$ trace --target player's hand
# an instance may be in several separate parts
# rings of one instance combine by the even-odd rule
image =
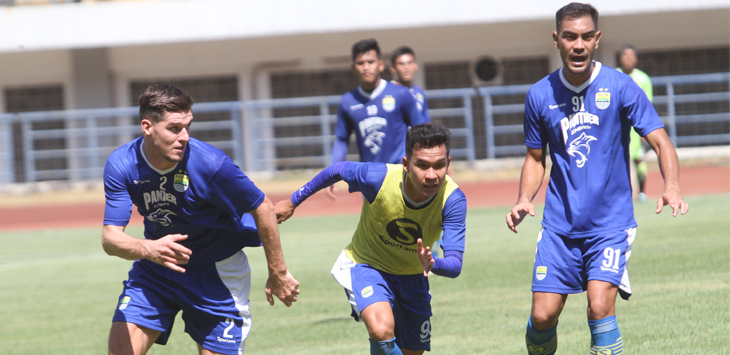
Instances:
[[[147,240],[143,245],[145,250],[144,254],[145,258],[156,263],[178,272],[184,273],[185,269],[179,266],[187,264],[193,251],[178,243],[187,239],[188,235],[174,234],[170,234],[156,240]]]
[[[506,216],[506,222],[509,229],[515,233],[517,233],[517,225],[520,224],[526,215],[535,216],[535,209],[533,204],[529,202],[523,202],[516,204]]]
[[[662,212],[663,206],[669,205],[673,211],[673,216],[676,217],[679,211],[683,215],[687,213],[689,209],[688,203],[684,202],[681,197],[679,191],[675,190],[665,190],[661,197],[658,199],[656,213],[658,214]]]
[[[267,300],[273,307],[274,303],[274,295],[278,298],[288,307],[298,300],[298,296],[300,293],[299,286],[299,282],[295,279],[293,277],[287,269],[285,276],[280,277],[270,271],[268,280],[267,281],[265,289]]]
[[[435,260],[432,255],[430,248],[428,246],[424,248],[422,239],[420,237],[417,241],[417,254],[418,258],[422,265],[424,271],[423,273],[424,277],[427,277],[429,272],[431,271],[435,263]]]
[[[325,189],[326,194],[330,199],[334,200],[338,199],[337,198],[335,194],[337,190],[337,189],[334,183],[333,185],[331,185]]]
[[[280,224],[288,219],[293,215],[296,208],[289,198],[278,202],[274,207],[275,215],[276,213],[277,223]]]

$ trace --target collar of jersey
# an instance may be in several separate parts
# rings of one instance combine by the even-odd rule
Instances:
[[[579,93],[584,90],[587,86],[591,84],[597,76],[600,71],[602,67],[602,63],[593,60],[594,66],[595,66],[590,78],[585,82],[579,86],[575,86],[569,83],[563,74],[563,67],[559,71],[559,76],[564,86],[575,93]]]
[[[430,202],[437,196],[435,195],[424,201],[418,202],[413,201],[407,194],[405,190],[405,180],[406,174],[404,171],[401,187],[403,197],[406,204],[407,205],[411,208],[415,209],[419,209],[424,207],[430,204]]]
[[[151,164],[146,156],[144,152],[143,146],[144,138],[140,140],[140,144],[139,149],[142,157],[149,167],[156,172],[161,175],[165,175],[170,172],[174,170],[177,167],[178,163],[174,164],[176,165],[166,170],[162,170],[158,169]]]
[[[386,80],[381,78],[379,83],[377,87],[370,93],[366,92],[361,86],[358,86],[358,90],[361,95],[371,100],[379,96],[384,90],[387,84]]]

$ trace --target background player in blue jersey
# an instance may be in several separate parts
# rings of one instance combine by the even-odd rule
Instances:
[[[291,217],[296,207],[317,191],[341,180],[348,183],[351,192],[358,191],[365,197],[359,223],[351,242],[342,253],[332,269],[333,276],[345,289],[356,320],[363,319],[369,333],[371,354],[421,354],[430,348],[431,327],[430,318],[431,314],[428,272],[453,278],[460,274],[465,247],[466,197],[446,173],[450,160],[450,133],[445,127],[428,123],[412,127],[406,137],[406,155],[400,164],[342,162],[331,165],[293,194],[290,199],[277,203],[276,212],[280,223]],[[443,230],[444,257],[434,260],[429,250]]]
[[[419,110],[426,121],[430,121],[430,117],[424,89],[414,84],[413,83],[418,67],[414,50],[407,46],[400,46],[391,53],[391,65],[390,69],[391,73],[395,75],[393,82],[408,87],[415,99]]]
[[[361,162],[377,162],[399,164],[405,153],[405,133],[408,127],[427,122],[419,110],[416,101],[407,87],[389,82],[381,78],[384,65],[378,43],[375,39],[365,39],[355,43],[352,48],[352,69],[359,82],[358,87],[342,96],[338,111],[338,116],[332,152],[331,164],[346,160],[351,133],[355,135]],[[334,197],[334,185],[327,190],[330,197]]]
[[[142,136],[115,150],[108,158],[104,172],[106,204],[101,244],[107,254],[134,261],[114,315],[109,338],[109,353],[114,354],[145,354],[155,342],[166,344],[177,313],[181,310],[186,332],[196,341],[200,354],[238,354],[242,352],[251,324],[249,305],[251,273],[243,247],[263,245],[268,264],[269,274],[265,290],[269,303],[274,304],[274,295],[288,306],[297,300],[299,284],[287,270],[282,252],[272,203],[221,150],[190,137],[189,132],[193,118],[191,97],[180,89],[167,85],[152,85],[139,97]],[[135,238],[125,232],[133,203],[144,220],[144,239]]]
[[[513,232],[527,214],[535,216],[535,209],[531,202],[541,186],[548,147],[552,164],[541,231],[538,237],[532,283],[533,301],[526,332],[527,354],[554,354],[557,348],[557,322],[568,295],[587,291],[588,305],[587,314],[591,337],[591,354],[623,353],[623,343],[615,315],[616,293],[627,299],[631,292],[626,266],[637,226],[633,213],[629,167],[629,133],[632,125],[645,138],[657,154],[664,179],[664,192],[657,202],[657,214],[668,204],[675,215],[688,212],[688,205],[680,197],[678,157],[659,117],[644,93],[630,77],[592,60],[601,38],[597,11],[588,4],[571,3],[557,11],[554,42],[561,55],[563,66],[534,85],[528,93],[525,105],[525,140],[528,150],[522,170],[517,203],[505,217],[508,226]]]

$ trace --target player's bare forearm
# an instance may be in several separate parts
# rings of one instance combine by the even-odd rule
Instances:
[[[686,214],[689,208],[688,204],[682,200],[681,195],[679,179],[679,162],[676,151],[672,143],[664,129],[658,129],[651,132],[645,137],[647,141],[657,154],[657,158],[662,176],[664,181],[664,190],[660,199],[658,200],[656,213],[660,213],[663,206],[668,205],[672,208],[674,217],[678,212],[682,214]]]
[[[517,201],[515,205],[506,216],[506,222],[509,229],[515,233],[517,233],[516,225],[520,224],[526,215],[535,216],[535,211],[532,201],[541,187],[544,176],[545,168],[545,157],[543,149],[528,148],[528,152],[525,159],[521,172],[520,183]]]
[[[543,149],[528,148],[528,152],[525,159],[521,172],[519,190],[517,203],[526,202],[531,202],[538,192],[542,184],[544,178],[545,168],[545,155]]]
[[[297,300],[299,282],[288,272],[285,262],[281,245],[273,203],[266,197],[259,207],[251,212],[256,222],[260,239],[263,245],[268,266],[269,276],[265,289],[267,299],[272,306],[274,303],[274,296],[278,297],[287,307]]]
[[[649,143],[654,151],[656,152],[660,170],[664,181],[664,190],[674,190],[679,191],[679,163],[676,151],[671,141],[664,130],[665,129],[658,129],[648,134],[645,138]]]
[[[179,265],[187,264],[193,252],[179,243],[181,241],[187,239],[187,235],[173,234],[165,236],[156,240],[138,239],[124,232],[125,226],[104,225],[102,233],[102,244],[103,248],[108,255],[116,256],[128,260],[133,260],[146,259],[179,272],[185,272],[185,269]]]
[[[104,251],[111,256],[116,256],[128,260],[136,260],[144,258],[144,249],[142,245],[143,240],[132,236],[125,232],[125,226],[104,225],[102,231],[102,246]]]
[[[250,213],[254,217],[258,230],[259,237],[265,250],[265,254],[269,268],[270,273],[276,274],[283,277],[286,273],[286,266],[281,245],[279,233],[276,221],[276,216],[274,211],[274,207],[270,200],[266,197],[264,201],[254,210]]]

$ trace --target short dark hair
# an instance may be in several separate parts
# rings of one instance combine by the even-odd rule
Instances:
[[[624,51],[630,49],[638,56],[638,52],[635,47],[629,44],[624,44],[620,49],[618,53],[619,53],[619,55],[623,54]]]
[[[154,84],[149,86],[139,97],[139,115],[141,120],[148,119],[154,122],[160,122],[164,117],[165,113],[183,113],[188,112],[192,109],[193,101],[191,97],[184,91],[178,88],[168,84]]]
[[[626,50],[632,50],[638,59],[638,52],[635,47],[629,44],[625,44],[620,47],[620,48],[616,55],[616,61],[619,65],[620,66],[622,62],[620,58]]]
[[[406,134],[406,154],[407,158],[411,157],[416,146],[419,148],[430,148],[445,145],[447,154],[447,157],[450,156],[450,130],[442,125],[431,123],[425,123],[409,128]]]
[[[568,18],[571,19],[577,19],[586,16],[591,16],[592,20],[596,29],[598,28],[598,11],[591,5],[586,3],[582,3],[572,2],[558,10],[556,13],[556,31],[559,32],[564,19]]]
[[[352,46],[352,58],[353,62],[356,60],[357,56],[361,54],[366,53],[372,50],[376,50],[375,51],[379,60],[381,57],[381,52],[378,43],[373,37],[369,39],[364,39],[357,42]]]
[[[406,54],[410,54],[414,59],[414,61],[416,57],[414,52],[413,49],[407,46],[401,46],[397,48],[391,53],[391,62],[394,66],[398,57],[399,57]]]

